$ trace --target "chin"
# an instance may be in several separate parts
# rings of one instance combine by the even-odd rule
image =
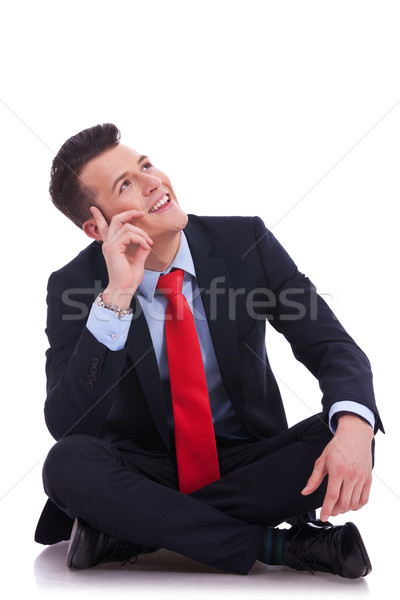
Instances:
[[[180,228],[180,230],[184,229],[186,226],[188,222],[188,215],[182,211],[182,224]]]
[[[180,207],[176,202],[176,210],[174,211],[173,220],[173,224],[171,223],[176,231],[179,231],[185,228],[188,222],[188,216]],[[171,216],[172,218],[172,214],[171,212]]]

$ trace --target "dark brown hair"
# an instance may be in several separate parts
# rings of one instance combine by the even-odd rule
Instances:
[[[80,180],[79,176],[84,166],[92,159],[109,149],[119,144],[121,135],[117,127],[109,122],[86,129],[71,137],[63,144],[52,162],[51,175],[49,190],[52,201],[56,207],[80,228],[84,222],[92,217],[89,207],[95,204],[96,191],[83,184]]]

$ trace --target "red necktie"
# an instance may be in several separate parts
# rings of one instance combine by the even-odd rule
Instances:
[[[182,292],[184,274],[182,270],[175,270],[159,278],[157,287],[168,299],[165,323],[167,351],[174,420],[176,450],[179,486],[181,492],[188,494],[220,478],[215,437],[201,351],[193,316],[187,301]]]

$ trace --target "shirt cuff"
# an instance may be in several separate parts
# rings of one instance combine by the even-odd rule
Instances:
[[[337,419],[335,415],[340,412],[349,412],[357,415],[361,417],[367,421],[371,426],[374,431],[375,425],[375,416],[373,412],[367,407],[357,402],[351,401],[340,401],[333,404],[329,412],[329,425],[332,433],[335,433],[337,426]]]
[[[94,335],[97,340],[103,344],[109,349],[115,351],[123,349],[126,343],[127,338],[132,318],[132,314],[126,315],[120,319],[116,316],[114,312],[103,307],[93,304],[86,325],[89,331]]]

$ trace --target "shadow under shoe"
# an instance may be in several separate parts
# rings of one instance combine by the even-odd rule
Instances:
[[[67,554],[67,567],[77,569],[86,569],[102,563],[113,562],[121,562],[128,561],[137,555],[152,552],[158,549],[138,545],[106,534],[94,528],[81,519],[76,517],[71,533]]]
[[[288,531],[283,543],[283,559],[288,566],[297,570],[306,570],[310,572],[319,571],[339,575],[346,578],[353,579],[366,576],[371,572],[372,568],[366,549],[358,529],[353,523],[349,522],[341,526],[319,526],[313,523],[307,523],[295,526]]]

